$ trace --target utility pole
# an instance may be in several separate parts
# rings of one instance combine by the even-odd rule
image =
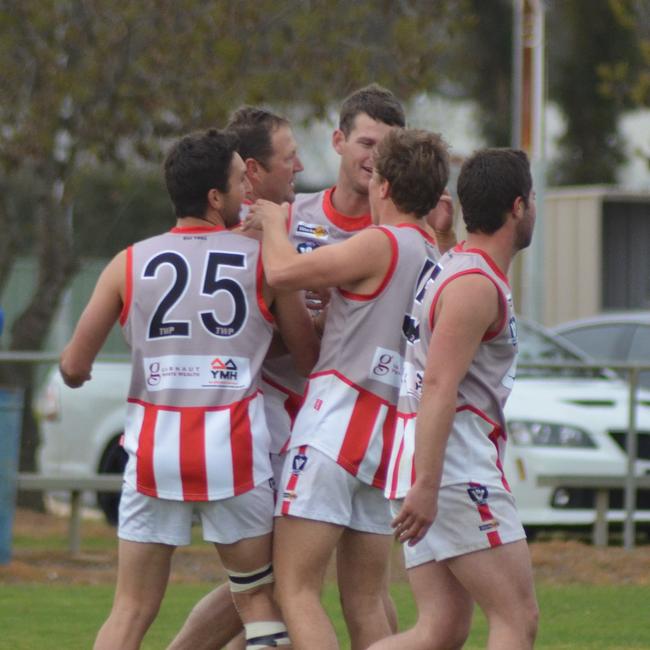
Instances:
[[[536,195],[537,219],[531,247],[520,256],[521,261],[514,269],[514,285],[519,293],[517,301],[523,314],[537,321],[543,321],[545,290],[544,247],[545,236],[543,216],[546,166],[545,161],[545,118],[546,90],[544,70],[545,44],[545,9],[543,0],[513,0],[513,41],[512,146],[524,150],[529,156]]]

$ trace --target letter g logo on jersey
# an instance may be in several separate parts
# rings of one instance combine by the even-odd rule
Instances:
[[[154,362],[149,365],[149,372],[146,381],[149,386],[155,386],[159,384],[161,380],[160,369],[160,362]]]

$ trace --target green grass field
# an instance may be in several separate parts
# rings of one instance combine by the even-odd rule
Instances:
[[[541,585],[538,590],[542,615],[537,647],[560,650],[595,650],[604,649],[647,650],[650,646],[650,628],[648,616],[650,589],[636,586],[603,587],[599,586],[555,586]],[[54,649],[83,650],[91,647],[94,635],[110,608],[113,586],[0,585],[0,648],[16,650]],[[164,649],[195,602],[209,589],[209,585],[171,585],[157,620],[149,632],[143,645],[144,650]],[[395,584],[393,590],[402,626],[406,627],[413,622],[415,614],[408,586],[404,584]],[[349,648],[334,586],[329,585],[325,593],[325,603],[337,629],[342,648]],[[481,613],[477,611],[471,636],[465,648],[472,649],[485,647],[486,625]]]
[[[100,521],[84,521],[83,552],[89,554],[84,558],[64,564],[93,584],[75,584],[64,575],[57,575],[57,561],[68,557],[66,546],[67,520],[43,515],[25,517],[23,513],[15,530],[13,547],[20,566],[14,570],[0,571],[0,650],[85,650],[91,647],[97,630],[109,612],[113,594],[113,572],[115,553],[115,531]],[[536,586],[542,615],[536,648],[563,650],[647,650],[650,646],[650,586],[640,586],[632,577],[650,571],[650,557],[642,548],[634,556],[622,556],[613,548],[599,552],[587,545],[579,548],[580,559],[587,559],[587,568],[577,572],[578,580],[562,585],[540,580]],[[211,588],[211,583],[171,583],[158,617],[142,645],[144,650],[164,649],[179,628],[193,605]],[[396,581],[391,588],[403,630],[415,621],[415,609],[407,582]],[[337,631],[343,650],[349,647],[335,587],[328,583],[324,595],[324,602]],[[486,624],[481,612],[477,610],[467,649],[485,648]],[[618,584],[590,584],[588,573],[595,574],[604,569],[605,576],[613,571]],[[35,584],[33,575],[24,581],[20,576],[20,567],[38,567],[39,582]],[[559,566],[562,574],[571,573],[569,556],[559,555]],[[206,555],[191,556],[189,562],[202,561],[208,568],[212,560],[212,550],[207,548],[209,560],[206,565]],[[91,573],[104,563],[109,569],[108,576]],[[201,552],[200,534],[195,530],[195,548]]]

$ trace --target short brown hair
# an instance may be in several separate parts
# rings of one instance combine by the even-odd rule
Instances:
[[[506,213],[511,210],[516,199],[521,196],[526,206],[532,189],[532,179],[529,160],[525,152],[521,150],[508,148],[486,148],[476,152],[462,164],[457,184],[457,190],[462,210],[463,218],[468,232],[494,233],[504,224]]]
[[[390,184],[390,198],[400,211],[422,217],[436,206],[447,184],[449,176],[449,165],[448,146],[439,134],[417,129],[393,129],[383,139],[378,146],[374,162],[376,172]]]
[[[341,106],[339,121],[339,128],[347,137],[354,127],[355,118],[360,114],[364,113],[374,120],[392,126],[405,127],[404,109],[399,101],[391,91],[375,83],[374,83],[357,90],[348,96],[343,102]]]
[[[237,149],[237,137],[234,133],[213,128],[206,131],[194,132],[183,137],[173,144],[164,161],[164,173],[167,190],[174,206],[177,217],[193,216],[199,218],[204,218],[208,205],[208,190],[215,188],[224,193],[229,191],[229,178],[232,161]]]
[[[237,134],[239,141],[238,152],[244,160],[251,158],[257,160],[263,167],[267,168],[268,162],[273,155],[272,136],[274,131],[280,127],[289,125],[289,120],[266,109],[252,106],[244,105],[237,109],[232,115],[225,129]]]

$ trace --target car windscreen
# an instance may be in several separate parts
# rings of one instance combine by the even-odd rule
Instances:
[[[594,363],[589,357],[569,344],[565,344],[560,338],[528,322],[520,320],[518,324],[518,344],[519,348],[517,376],[525,376],[600,377],[607,377],[607,373],[594,369],[588,369],[577,367],[571,367],[577,364]],[[542,368],[530,368],[525,364],[558,364],[566,367]]]

